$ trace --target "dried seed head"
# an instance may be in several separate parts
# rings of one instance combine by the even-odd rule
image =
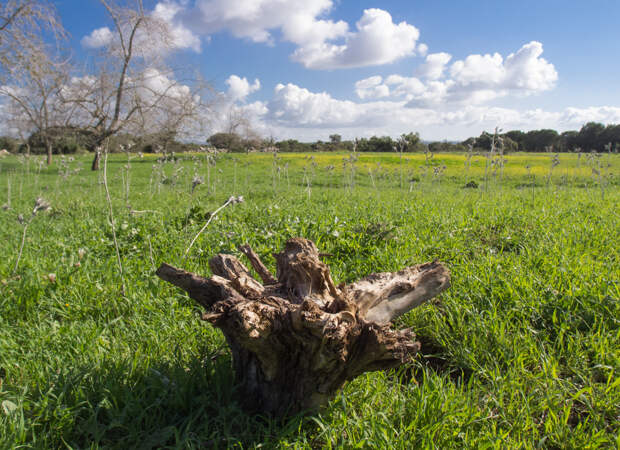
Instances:
[[[228,201],[230,204],[243,203],[244,201],[244,200],[243,196],[237,196],[239,197],[232,196],[230,197],[229,197]]]
[[[50,209],[51,206],[49,202],[40,197],[39,197],[35,200],[35,204],[33,210],[33,215],[40,211],[44,211]]]

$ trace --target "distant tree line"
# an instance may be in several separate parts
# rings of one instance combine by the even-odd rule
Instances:
[[[329,135],[329,141],[303,142],[293,139],[277,141],[270,139],[262,139],[256,136],[244,137],[233,132],[221,132],[211,135],[207,140],[206,144],[220,150],[231,152],[269,151],[306,153],[311,152],[355,151],[360,152],[444,152],[489,151],[494,142],[497,148],[501,145],[505,153],[516,152],[543,152],[547,151],[560,152],[580,151],[617,152],[620,148],[620,125],[616,124],[605,125],[590,121],[578,131],[568,131],[561,133],[551,129],[542,129],[525,132],[517,130],[495,133],[484,132],[478,137],[472,137],[460,142],[437,141],[424,143],[418,133],[402,134],[397,140],[387,136],[376,136],[352,140],[343,140],[339,134]],[[120,133],[110,138],[110,151],[129,150],[133,152],[151,153],[195,151],[200,149],[201,144],[176,141],[174,134],[169,136],[164,133],[136,136],[126,133]],[[98,140],[90,129],[66,126],[47,129],[45,138],[53,140],[54,153],[61,154],[83,153],[95,150]],[[0,136],[0,149],[5,149],[12,153],[21,153],[45,154],[46,150],[45,140],[38,132],[34,132],[24,142],[12,137]]]
[[[489,151],[494,142],[497,150],[501,144],[503,152],[570,152],[579,151],[586,152],[595,151],[599,152],[620,150],[620,124],[605,125],[597,122],[588,122],[578,131],[568,131],[560,133],[551,129],[542,129],[525,132],[518,130],[496,133],[483,132],[479,137],[472,137],[460,142],[436,141],[424,143],[418,133],[403,134],[397,140],[387,136],[364,138],[352,140],[342,140],[340,134],[329,135],[329,141],[303,142],[293,139],[276,141],[245,140],[233,133],[217,133],[209,138],[208,142],[216,148],[237,152],[256,150],[276,149],[281,152],[320,152],[343,151],[374,152],[392,152],[396,151],[411,152],[465,152],[471,149],[475,151]]]
[[[596,122],[588,122],[578,131],[568,131],[560,133],[552,129],[542,129],[526,132],[514,130],[498,134],[505,151],[539,152],[550,151],[559,152],[582,151],[586,152],[595,151],[599,152],[610,151],[618,151],[620,147],[620,124],[610,124],[606,126]],[[489,150],[495,137],[493,133],[484,132],[477,138],[469,138],[461,144],[465,146],[473,145],[477,148]]]
[[[167,136],[162,133],[148,134],[139,136],[126,133],[119,133],[109,138],[109,148],[110,152],[128,151],[134,153],[162,153],[196,151],[200,148],[200,144],[181,142],[171,136]],[[53,143],[53,154],[83,154],[95,151],[98,144],[97,136],[89,129],[69,126],[64,127],[54,127],[46,130],[46,139],[50,139]],[[36,131],[23,141],[10,136],[0,136],[0,149],[4,149],[12,153],[37,154],[46,154],[47,150],[46,143],[40,132]]]
[[[551,129],[542,129],[525,132],[518,130],[496,133],[483,132],[479,137],[472,137],[460,142],[437,141],[424,143],[418,133],[403,134],[397,140],[387,136],[364,138],[352,140],[342,140],[340,134],[329,135],[329,141],[303,142],[293,139],[288,139],[275,142],[255,140],[251,142],[243,139],[233,133],[218,133],[210,137],[208,142],[215,147],[235,152],[254,150],[276,149],[281,152],[348,151],[369,152],[392,152],[396,151],[411,152],[465,152],[471,149],[478,151],[490,150],[494,142],[498,150],[501,144],[503,152],[565,152],[578,151],[589,152],[618,151],[620,147],[620,125],[616,124],[605,125],[590,121],[578,131],[568,131],[561,133]]]
[[[240,152],[256,150],[271,150],[275,149],[280,152],[321,152],[344,151],[375,152],[392,152],[396,151],[411,152],[422,152],[427,148],[420,138],[419,133],[412,133],[404,134],[395,140],[388,136],[365,138],[350,140],[343,140],[339,134],[333,134],[329,136],[329,141],[320,141],[306,143],[293,139],[288,139],[279,141],[254,139],[244,139],[233,133],[217,133],[208,138],[208,143],[218,149],[225,149],[232,152]]]

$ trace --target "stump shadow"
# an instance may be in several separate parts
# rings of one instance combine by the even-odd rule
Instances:
[[[430,337],[416,334],[416,340],[420,342],[421,347],[414,363],[407,366],[400,375],[403,383],[409,383],[414,382],[420,384],[424,382],[424,370],[427,369],[439,375],[446,375],[450,381],[456,384],[467,384],[474,373],[471,368],[459,365],[450,359],[444,347]]]
[[[219,357],[188,364],[183,362],[158,360],[145,365],[137,365],[134,358],[104,364],[62,368],[48,378],[48,383],[39,386],[37,403],[43,405],[36,415],[49,418],[42,425],[58,440],[57,444],[80,448],[91,447],[152,449],[150,448],[243,448],[261,444],[274,446],[285,437],[298,434],[301,427],[313,427],[312,417],[299,415],[281,420],[249,413],[242,409],[236,392],[230,356],[226,354]],[[60,412],[73,416],[72,423],[59,426],[58,416]]]

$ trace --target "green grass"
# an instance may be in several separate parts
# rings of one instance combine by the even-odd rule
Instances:
[[[221,155],[210,167],[202,155],[182,155],[179,163],[157,163],[154,156],[134,157],[128,169],[126,155],[111,155],[108,173],[127,288],[123,298],[100,173],[89,172],[89,157],[80,157],[61,166],[59,159],[49,168],[13,157],[0,159],[0,203],[7,203],[10,184],[10,209],[0,211],[0,448],[197,448],[201,447],[388,448],[618,448],[620,414],[620,231],[618,173],[620,158],[609,154],[592,161],[563,154],[548,180],[551,155],[509,154],[503,173],[485,177],[485,158],[473,157],[471,169],[465,169],[466,155],[436,155],[430,164],[447,167],[437,177],[421,155],[362,155],[353,168],[342,161],[348,154],[279,154]],[[452,270],[452,287],[436,300],[398,319],[396,327],[413,327],[429,353],[397,371],[367,374],[352,382],[321,413],[279,421],[245,414],[237,405],[228,352],[220,332],[199,320],[199,308],[181,292],[157,279],[153,268],[164,262],[209,275],[208,258],[218,252],[236,253],[236,245],[248,242],[274,270],[273,252],[293,235],[314,239],[321,251],[334,255],[328,259],[335,282],[350,282],[372,272],[392,270],[438,258]],[[51,202],[53,208],[32,218],[17,274],[13,274],[23,229],[17,220],[18,213],[27,218],[38,195]],[[208,216],[232,195],[243,195],[246,202],[224,208],[197,241],[186,261],[183,253]],[[191,193],[191,181],[196,173],[206,180]],[[123,182],[129,172],[130,192],[127,207]],[[474,180],[479,188],[463,188]]]

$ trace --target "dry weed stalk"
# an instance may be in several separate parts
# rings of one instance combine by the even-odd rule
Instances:
[[[107,165],[109,149],[109,140],[106,140],[104,150],[104,159],[103,182],[106,198],[109,218],[111,226],[113,239],[119,272],[121,280],[121,295],[124,297],[126,293],[123,267],[120,252],[120,247],[117,239],[114,214],[107,178]],[[100,148],[96,151],[101,152]]]
[[[208,226],[215,216],[223,209],[229,205],[237,203],[242,203],[244,200],[243,196],[231,196],[223,205],[218,208],[211,214],[210,214],[209,218],[205,224],[195,236],[190,243],[186,250],[185,249],[184,258],[187,258],[189,252],[197,239],[204,231]]]
[[[23,225],[23,230],[21,243],[16,262],[13,271],[13,276],[17,271],[20,260],[22,255],[26,237],[28,227],[38,212],[46,211],[51,208],[50,203],[39,197],[35,201],[34,207],[29,218],[25,220],[21,213],[18,217],[19,223]]]
[[[8,176],[7,177],[7,203],[2,206],[3,211],[4,210],[9,210],[11,207],[11,179],[10,175]]]

